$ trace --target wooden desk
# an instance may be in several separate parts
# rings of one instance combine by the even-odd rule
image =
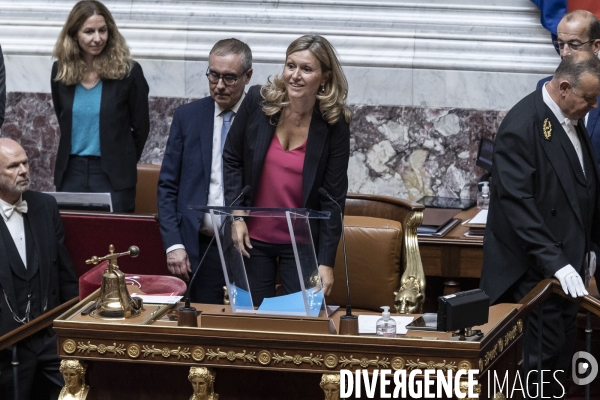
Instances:
[[[483,239],[469,239],[464,237],[464,233],[469,229],[459,224],[443,237],[418,237],[420,253],[425,275],[430,276],[449,278],[445,283],[444,295],[460,291],[459,283],[453,279],[466,278],[480,278],[483,259]],[[459,212],[456,216],[462,222],[475,216],[478,210],[474,207],[468,210]]]
[[[186,379],[190,366],[203,366],[216,368],[217,374],[215,388],[221,399],[246,399],[281,400],[320,399],[324,396],[318,384],[322,373],[337,372],[341,369],[373,369],[407,370],[433,368],[443,370],[480,369],[481,399],[487,399],[487,379],[483,374],[489,370],[513,374],[521,359],[522,307],[514,304],[497,305],[490,309],[490,323],[479,327],[485,336],[478,342],[452,340],[447,333],[427,332],[389,338],[383,338],[372,335],[342,336],[335,334],[303,334],[291,332],[267,332],[213,329],[203,328],[201,315],[198,328],[178,327],[175,323],[160,321],[152,322],[148,325],[98,322],[92,318],[82,321],[78,316],[90,297],[64,314],[54,322],[60,357],[85,360],[90,364],[87,381],[91,388],[89,400],[189,399],[192,387]],[[197,304],[197,310],[220,312],[225,306]],[[337,325],[341,312],[331,318]]]

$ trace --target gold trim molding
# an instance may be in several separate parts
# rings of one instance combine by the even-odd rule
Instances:
[[[449,370],[456,371],[457,367],[455,362],[446,363],[446,360],[437,363],[433,361],[423,362],[418,359],[414,362],[411,360],[407,360],[406,367],[407,371],[410,371],[414,369],[432,369],[441,370],[445,372]]]
[[[237,360],[241,360],[245,362],[256,362],[257,357],[254,352],[247,352],[244,349],[241,353],[237,353],[233,351],[224,352],[217,348],[216,352],[209,348],[206,354],[206,359],[211,360],[215,359],[219,361],[222,357],[232,362]]]
[[[401,370],[405,368],[405,361],[400,357],[396,357],[392,359],[391,363],[392,369],[397,370]]]
[[[272,358],[272,357],[271,353],[267,350],[261,350],[258,354],[258,360],[261,365],[267,365],[271,362]]]
[[[282,357],[275,352],[273,356],[273,360],[275,364],[281,362],[285,365],[286,362],[292,362],[298,366],[304,363],[309,363],[312,365],[316,365],[320,366],[323,362],[323,357],[320,355],[313,356],[311,352],[309,356],[304,357],[298,354],[291,356],[287,355],[284,351]]]
[[[71,339],[68,339],[63,342],[63,350],[68,354],[73,354],[77,350],[77,346],[75,341]]]
[[[83,353],[90,354],[90,352],[97,352],[100,354],[110,353],[114,355],[125,355],[125,346],[122,344],[117,345],[115,342],[111,345],[100,344],[96,345],[92,344],[91,341],[88,341],[87,344],[83,342],[79,342],[77,346],[78,352]]]
[[[342,357],[340,359],[341,363],[341,367],[344,368],[348,366],[352,367],[359,364],[362,368],[366,368],[370,366],[380,367],[386,367],[386,368],[390,366],[390,361],[386,358],[382,357],[381,359],[377,355],[374,360],[369,360],[368,358],[364,357],[360,359],[353,358],[351,354],[350,358]]]
[[[138,358],[141,354],[141,350],[139,345],[135,344],[132,344],[127,347],[127,353],[130,358]]]
[[[331,369],[335,368],[338,364],[339,361],[337,356],[335,354],[331,353],[329,354],[327,354],[324,359],[324,364],[327,368]]]
[[[197,346],[192,349],[192,354],[191,352],[192,359],[193,359],[198,362],[200,362],[204,360],[205,356],[205,350],[201,347]]]
[[[171,349],[167,347],[164,347],[160,349],[155,347],[154,345],[150,346],[144,345],[142,348],[142,352],[145,357],[151,356],[153,359],[155,355],[161,355],[165,358],[169,358],[171,355],[176,356],[178,360],[182,358],[186,359],[190,358],[191,354],[188,348],[184,348],[178,347],[175,349]]]

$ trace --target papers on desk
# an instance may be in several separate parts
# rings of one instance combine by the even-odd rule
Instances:
[[[306,311],[303,294],[302,291],[286,295],[269,298],[265,298],[258,309],[261,312],[270,312],[275,314],[290,315],[305,315]],[[306,290],[308,301],[309,311],[309,315],[313,317],[318,317],[323,301],[323,291],[312,288]]]
[[[471,238],[481,238],[484,236],[487,219],[488,213],[488,209],[483,209],[478,212],[472,219],[464,221],[463,225],[469,228],[469,231],[465,233],[464,237]]]
[[[358,315],[359,334],[376,334],[376,324],[379,319],[381,319],[381,314],[377,315]],[[406,325],[413,321],[414,317],[406,316],[391,316],[396,322],[396,334],[406,334],[407,332]]]

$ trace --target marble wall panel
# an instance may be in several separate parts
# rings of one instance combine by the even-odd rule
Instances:
[[[425,195],[458,197],[467,190],[474,199],[477,181],[483,171],[474,166],[479,137],[493,137],[506,112],[474,109],[392,106],[352,105],[353,121],[351,128],[351,157],[348,172],[351,192],[381,194],[415,200]],[[54,162],[60,134],[50,95],[41,93],[12,93],[8,95],[6,119],[1,131],[1,136],[10,137],[20,142],[27,151],[31,161],[32,189],[46,191],[54,190],[53,181]],[[151,126],[150,134],[141,159],[142,163],[161,164],[174,110],[178,106],[194,100],[189,98],[161,97],[150,97]]]

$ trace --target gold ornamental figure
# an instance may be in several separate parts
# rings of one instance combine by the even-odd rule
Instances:
[[[329,374],[325,373],[327,374],[323,374],[319,385],[323,391],[325,395],[325,400],[340,400],[340,374]]]
[[[115,247],[111,244],[109,247],[109,254],[103,257],[94,256],[90,259],[86,260],[86,264],[97,264],[102,261],[108,260],[108,268],[104,270],[100,292],[100,295],[96,303],[95,308],[90,314],[92,317],[101,318],[129,318],[139,316],[143,308],[143,303],[142,299],[137,297],[133,298],[130,296],[125,283],[125,276],[120,270],[116,262],[117,257],[128,255],[134,258],[139,255],[139,248],[136,246],[130,246],[127,252],[119,253],[114,253]]]
[[[60,393],[58,399],[61,400],[85,400],[89,392],[89,386],[85,384],[85,375],[87,367],[78,360],[70,359],[61,361],[59,369],[64,379],[65,384]]]
[[[214,385],[216,374],[213,370],[205,367],[191,367],[189,372],[188,379],[191,383],[193,388],[193,393],[189,400],[218,400],[218,394],[214,393]]]

